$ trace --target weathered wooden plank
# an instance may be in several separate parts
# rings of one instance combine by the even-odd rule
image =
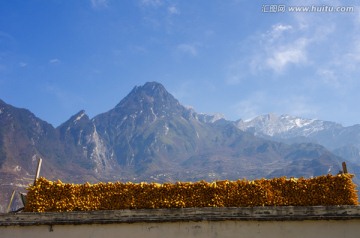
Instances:
[[[150,222],[168,222],[191,221],[213,221],[236,220],[272,220],[276,221],[295,220],[335,220],[360,219],[360,206],[330,206],[298,207],[286,206],[284,207],[272,207],[212,208],[190,208],[168,209],[145,209],[106,211],[74,212],[52,213],[29,213],[25,212],[13,214],[0,214],[0,226],[10,226],[19,225],[23,226],[30,225],[44,225],[67,224],[98,224],[121,223]]]

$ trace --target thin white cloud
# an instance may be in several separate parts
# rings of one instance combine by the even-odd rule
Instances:
[[[48,63],[53,64],[58,64],[62,62],[58,59],[56,58],[55,58],[48,61],[50,62]]]
[[[276,74],[274,75],[284,74],[290,66],[301,66],[309,64],[309,60],[307,51],[313,40],[306,35],[298,28],[293,25],[280,23],[270,26],[269,30],[262,34],[258,34],[250,37],[249,42],[242,43],[241,45],[247,45],[251,44],[252,47],[243,48],[243,52],[240,52],[240,58],[236,61],[230,63],[226,73],[227,74],[226,81],[229,84],[237,84],[249,78],[256,77],[265,72],[271,72]]]
[[[304,67],[313,66],[313,52],[309,52],[316,44],[320,44],[328,39],[330,35],[334,32],[334,24],[330,23],[318,26],[314,24],[310,24],[306,19],[300,18],[291,24],[287,23],[277,23],[270,26],[264,33],[251,36],[246,43],[240,45],[248,45],[251,43],[252,47],[245,48],[241,53],[241,58],[236,61],[243,63],[239,66],[238,70],[233,69],[234,63],[230,63],[230,68],[233,73],[227,77],[227,83],[234,84],[241,82],[243,78],[247,78],[256,76],[266,72],[271,72],[275,74],[271,76],[282,75],[289,72],[288,69],[293,66],[296,67]]]
[[[148,49],[144,46],[140,45],[133,45],[129,47],[132,52],[142,54],[148,53]]]
[[[96,9],[103,8],[107,8],[108,6],[108,0],[91,0],[91,4],[92,8]]]
[[[313,67],[318,64],[324,64],[316,61],[324,55],[328,55],[333,49],[323,46],[328,45],[333,45],[331,41],[338,41],[339,38],[334,35],[338,27],[339,21],[334,19],[341,14],[326,15],[326,18],[321,14],[300,13],[289,15],[289,18],[283,18],[282,22],[274,24],[263,34],[251,36],[254,47],[251,48],[252,52],[248,53],[247,63],[250,70],[248,72],[251,74],[267,71],[269,70],[276,74],[284,74],[290,66]],[[331,61],[332,57],[328,57],[325,61]]]
[[[168,7],[168,12],[172,15],[179,15],[180,13],[179,9],[175,6],[172,6]]]
[[[193,56],[197,56],[198,54],[198,50],[196,44],[179,44],[177,47],[178,50],[189,55]]]
[[[24,68],[28,66],[29,65],[25,62],[20,62],[19,65],[21,68]]]
[[[283,36],[286,32],[287,31],[289,31],[293,29],[293,26],[286,24],[282,24],[278,23],[280,24],[276,24],[271,27],[271,31],[270,31],[263,35],[264,38],[271,42],[278,39],[279,38]]]
[[[141,0],[141,5],[144,6],[158,7],[162,5],[163,5],[163,1],[161,0]]]
[[[282,33],[281,32],[293,29],[294,28],[290,25],[280,24],[276,24],[278,25],[274,25],[273,28],[273,34],[278,32]]]
[[[279,73],[283,72],[286,67],[291,64],[297,65],[300,64],[305,63],[307,62],[306,49],[308,43],[308,39],[299,39],[295,42],[285,46],[281,46],[271,47],[269,50],[268,56],[266,60],[266,64],[269,68],[278,73]]]
[[[233,85],[244,81],[250,78],[257,77],[265,72],[271,72],[277,74],[283,74],[289,66],[298,66],[307,65],[309,62],[307,50],[312,40],[302,35],[297,28],[289,24],[282,24],[278,23],[271,26],[269,30],[264,34],[260,34],[250,37],[249,42],[242,43],[241,45],[252,45],[252,47],[244,48],[240,54],[241,58],[229,64],[226,71],[226,83]]]
[[[258,64],[264,65],[269,69],[277,73],[281,73],[290,65],[298,65],[303,64],[307,62],[307,47],[310,41],[306,36],[302,36],[298,29],[294,29],[294,26],[287,24],[279,24],[271,25],[271,30],[265,34],[263,34],[259,40],[262,42],[260,49],[263,53],[262,57],[255,56],[257,61],[259,61]],[[252,64],[257,63],[253,59]]]

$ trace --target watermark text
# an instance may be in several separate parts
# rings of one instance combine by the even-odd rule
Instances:
[[[274,13],[297,12],[301,13],[305,12],[314,13],[347,13],[356,11],[354,6],[338,6],[322,5],[318,6],[314,5],[308,6],[290,6],[282,4],[264,4],[261,9],[263,13]]]

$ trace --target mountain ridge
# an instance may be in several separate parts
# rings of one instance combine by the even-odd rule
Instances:
[[[360,161],[360,125],[358,124],[346,127],[334,122],[311,119],[307,119],[299,117],[284,115],[278,116],[274,114],[266,114],[247,121],[239,120],[235,122],[236,126],[240,129],[248,132],[260,137],[288,143],[301,142],[307,143],[311,142],[320,144],[324,146],[334,153],[348,159],[353,162],[357,162]]]
[[[314,176],[326,173],[331,167],[335,171],[341,169],[342,158],[333,154],[323,146],[313,144],[308,142],[294,145],[255,135],[251,132],[239,129],[239,123],[225,120],[222,116],[202,114],[184,106],[158,82],[149,82],[141,86],[136,86],[113,108],[90,119],[83,109],[72,116],[66,121],[56,128],[38,118],[28,110],[23,110],[7,105],[11,109],[20,114],[7,120],[5,109],[0,105],[0,162],[1,182],[8,184],[14,179],[24,186],[34,172],[37,158],[44,158],[44,166],[42,174],[51,179],[59,179],[70,182],[100,181],[153,181],[160,182],[173,181],[216,180],[245,178],[252,179],[273,176]],[[28,175],[23,177],[20,171]]]

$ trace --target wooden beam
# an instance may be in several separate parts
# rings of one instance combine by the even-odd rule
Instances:
[[[11,208],[11,207],[14,197],[16,191],[14,189],[13,191],[8,205],[7,210],[6,212],[9,213]]]
[[[43,159],[39,158],[37,167],[36,174],[34,180],[34,187],[36,185],[36,181],[39,177],[41,168],[42,160]]]
[[[346,162],[342,162],[342,165],[343,173],[346,173],[344,174],[348,173],[347,169]]]

